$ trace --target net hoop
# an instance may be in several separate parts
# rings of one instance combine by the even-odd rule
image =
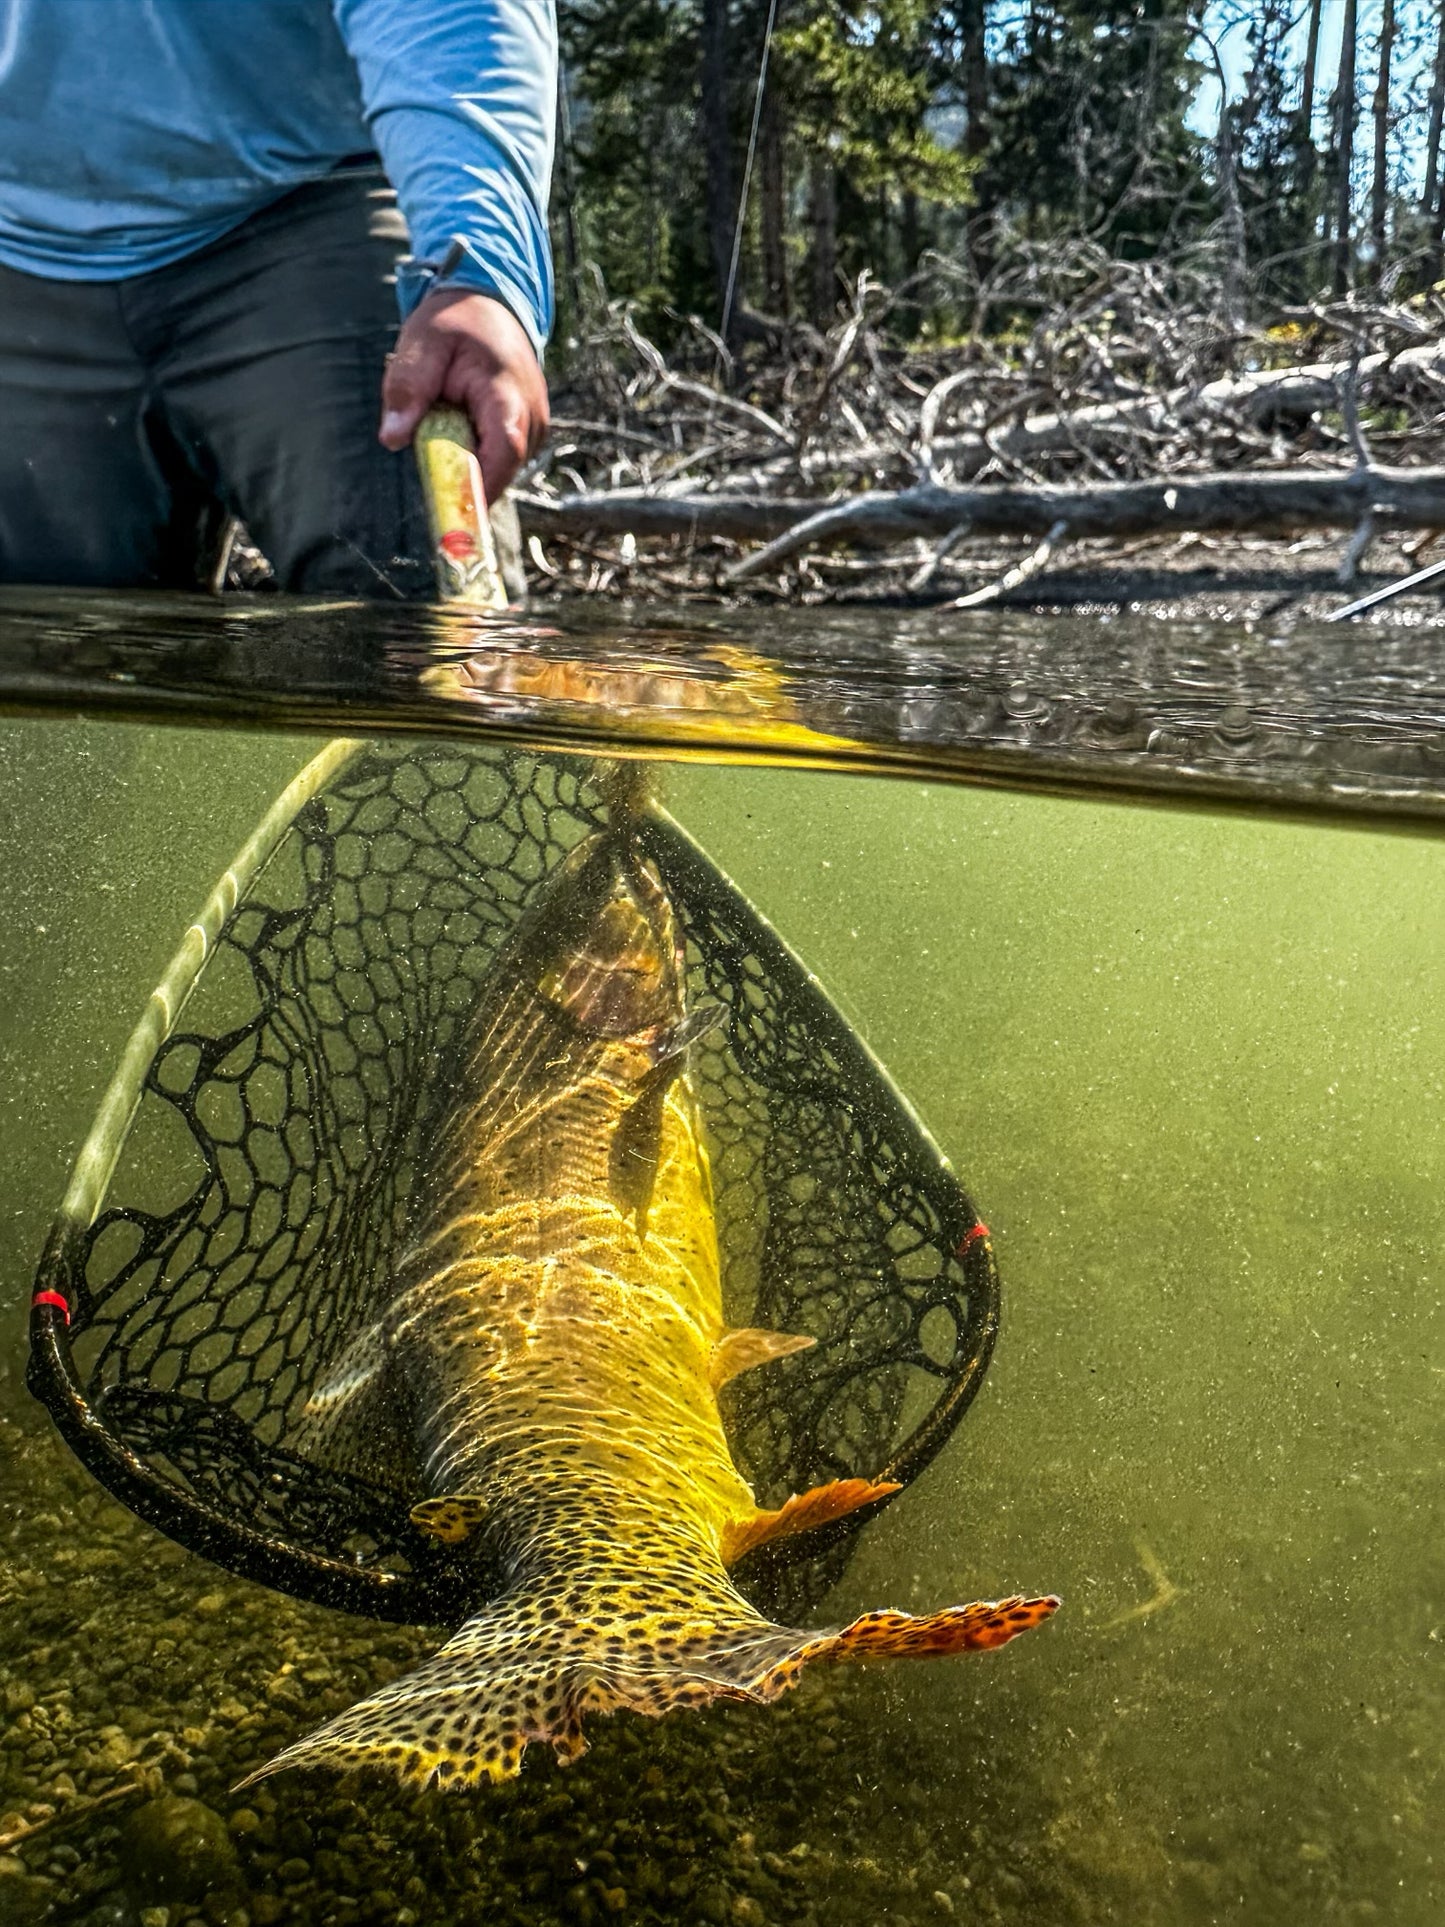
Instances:
[[[99,1408],[107,1388],[89,1382],[75,1355],[72,1315],[90,1295],[84,1280],[90,1245],[141,1101],[158,1086],[155,1068],[208,965],[225,942],[299,818],[353,781],[362,742],[338,738],[310,762],[271,806],[190,925],[128,1041],[77,1159],[38,1268],[31,1308],[28,1383],[88,1470],[130,1509],[178,1542],[232,1572],[326,1606],[402,1623],[444,1623],[458,1618],[496,1583],[474,1560],[429,1540],[403,1571],[256,1525],[175,1472],[164,1440],[151,1452],[136,1449]],[[957,1337],[954,1357],[937,1372],[943,1388],[880,1462],[848,1466],[834,1455],[832,1474],[860,1473],[906,1485],[938,1454],[980,1388],[998,1330],[1000,1286],[986,1230],[918,1116],[806,967],[679,824],[652,804],[636,828],[639,839],[702,936],[732,933],[764,982],[785,985],[789,1010],[841,1092],[862,1094],[875,1147],[884,1146],[896,1184],[925,1198],[953,1292],[948,1301]],[[734,1569],[739,1585],[769,1609],[805,1610],[839,1577],[859,1530],[888,1500],[828,1527],[760,1549]],[[742,1418],[761,1442],[754,1455],[786,1466],[796,1444],[770,1404],[796,1358],[733,1382]],[[811,1422],[826,1420],[839,1388],[829,1379],[818,1391],[803,1375],[793,1380],[798,1398],[814,1397]],[[224,1453],[239,1436],[234,1414],[221,1413],[211,1448]],[[446,753],[492,766],[508,753],[451,744]],[[760,1322],[797,1330],[797,1322],[764,1307]],[[854,1372],[868,1398],[878,1394],[862,1373],[878,1361],[866,1359]],[[413,744],[396,758],[444,753]],[[774,1296],[790,1282],[773,1278]]]

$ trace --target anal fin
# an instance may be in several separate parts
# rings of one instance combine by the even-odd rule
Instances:
[[[829,1523],[886,1497],[900,1489],[898,1482],[855,1479],[834,1481],[793,1497],[775,1511],[758,1511],[749,1521],[730,1523],[723,1535],[721,1554],[724,1564],[731,1566],[746,1553],[767,1542]]]
[[[895,1611],[876,1611],[864,1614],[832,1637],[826,1657],[838,1659],[947,1656],[956,1652],[994,1650],[1051,1617],[1061,1603],[1056,1596],[1031,1597],[1015,1596],[999,1601],[980,1601],[918,1617]]]
[[[710,1382],[715,1390],[743,1371],[814,1346],[816,1341],[812,1336],[784,1333],[758,1328],[741,1328],[726,1332],[713,1348],[709,1368]]]

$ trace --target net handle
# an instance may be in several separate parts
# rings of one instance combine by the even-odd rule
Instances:
[[[177,1022],[223,927],[274,853],[299,810],[362,748],[360,738],[335,738],[310,761],[276,799],[220,879],[186,933],[127,1043],[89,1134],[76,1159],[59,1215],[66,1225],[85,1231],[92,1224],[110,1183],[119,1152],[139,1102],[146,1072]],[[432,533],[438,590],[442,599],[498,610],[508,606],[489,525],[472,427],[461,409],[437,406],[426,415],[416,431],[415,450]]]
[[[359,739],[336,738],[317,754],[277,797],[208,896],[167,967],[126,1044],[89,1133],[73,1165],[70,1181],[58,1213],[61,1225],[83,1232],[92,1225],[109,1186],[119,1153],[140,1100],[146,1076],[160,1048],[172,1032],[225,925],[274,854],[297,814],[363,746]]]
[[[497,612],[506,610],[508,602],[491,530],[473,430],[467,415],[459,407],[439,406],[429,410],[415,432],[414,445],[425,497],[437,589],[441,601]]]

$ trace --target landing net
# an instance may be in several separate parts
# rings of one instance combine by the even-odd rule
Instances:
[[[30,1382],[90,1470],[145,1518],[217,1563],[305,1598],[398,1620],[449,1621],[497,1583],[478,1555],[421,1536],[407,1516],[420,1491],[403,1465],[386,1489],[315,1466],[288,1448],[307,1397],[357,1331],[379,1318],[420,1201],[465,1019],[515,920],[568,849],[608,821],[595,762],[479,747],[333,744],[279,803],[192,929],[131,1044],[81,1158],[36,1279]],[[998,1286],[988,1239],[972,1206],[911,1111],[806,970],[720,871],[663,812],[651,810],[636,830],[666,884],[689,948],[689,1003],[717,1003],[725,1015],[690,1060],[713,1165],[729,1322],[814,1335],[816,1347],[736,1379],[724,1398],[733,1455],[766,1506],[837,1476],[911,1479],[942,1445],[981,1383],[997,1323]],[[799,1612],[816,1602],[840,1574],[865,1514],[755,1553],[734,1575],[764,1609]]]

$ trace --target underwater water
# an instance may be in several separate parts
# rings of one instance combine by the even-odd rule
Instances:
[[[1005,1285],[1002,1336],[982,1394],[939,1461],[865,1534],[832,1616],[1037,1590],[1063,1596],[1057,1618],[999,1654],[828,1672],[774,1707],[590,1721],[591,1753],[565,1773],[535,1750],[517,1786],[451,1798],[309,1776],[229,1791],[261,1759],[433,1647],[432,1637],[291,1603],[173,1548],[95,1488],[22,1389],[25,1301],[43,1237],[118,1051],[198,902],[314,741],[78,723],[0,723],[0,1310],[0,1921],[153,1926],[451,1922],[981,1923],[1438,1922],[1445,1710],[1442,1143],[1444,852],[1435,841],[835,776],[694,766],[665,771],[664,799],[819,976],[919,1110],[990,1223]]]

